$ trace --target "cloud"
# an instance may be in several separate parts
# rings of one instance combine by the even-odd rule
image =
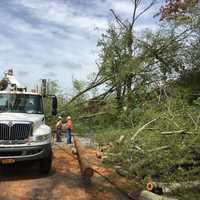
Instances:
[[[82,67],[83,66],[79,63],[77,63],[70,61],[62,61],[64,62],[56,63],[52,63],[48,62],[44,64],[43,65],[42,67],[46,70],[55,70],[61,68],[77,70],[75,69],[81,69]]]
[[[26,78],[29,74],[29,72],[27,71],[19,70],[17,73],[17,75],[21,77],[22,76],[26,76]]]
[[[104,28],[107,26],[107,22],[106,18],[94,18],[93,16],[85,15],[84,12],[77,12],[77,11],[72,5],[69,1],[49,1],[45,0],[41,1],[37,0],[19,0],[19,4],[25,8],[29,10],[30,13],[36,18],[40,20],[55,24],[60,25],[64,27],[72,27],[82,29],[90,29],[95,27]]]
[[[115,11],[122,14],[131,15],[133,12],[133,8],[134,8],[132,3],[130,2],[132,1],[113,1],[113,5],[112,6]]]
[[[51,77],[52,80],[56,78],[54,77],[57,77],[59,75],[55,72],[47,72],[46,75],[47,77]]]
[[[82,67],[83,66],[79,63],[72,62],[68,61],[66,61],[61,64],[64,68],[73,69],[81,69]]]
[[[1,57],[0,62],[1,70],[6,70],[8,66],[12,66],[17,73],[16,75],[19,80],[26,85],[34,85],[40,78],[52,78],[55,76],[59,77],[59,83],[63,86],[71,88],[72,76],[81,79],[87,80],[87,75],[97,70],[95,62],[98,57],[98,53],[96,45],[98,40],[101,35],[108,27],[109,23],[113,18],[109,9],[112,8],[124,19],[129,19],[132,12],[132,7],[129,0],[53,0],[1,0],[0,3],[0,44],[0,49]],[[143,21],[138,22],[136,30],[140,32],[151,24],[151,28],[155,25],[151,18],[150,12],[143,17]]]
[[[45,69],[53,69],[57,66],[55,64],[47,62],[48,63],[45,63],[42,67]]]

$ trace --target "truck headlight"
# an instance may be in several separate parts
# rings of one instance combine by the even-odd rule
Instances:
[[[40,142],[50,139],[50,134],[44,134],[46,135],[42,135],[36,136],[35,140],[36,142]]]

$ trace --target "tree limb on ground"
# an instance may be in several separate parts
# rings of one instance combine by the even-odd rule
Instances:
[[[146,187],[147,187],[148,192],[149,191],[156,191],[156,189],[161,189],[162,191],[162,193],[171,193],[179,189],[186,190],[184,189],[189,189],[197,187],[200,187],[200,181],[191,181],[189,182],[174,183],[170,183],[154,182],[148,182]]]
[[[162,135],[166,135],[179,134],[191,134],[191,132],[188,132],[184,130],[180,130],[176,131],[173,131],[161,132]]]
[[[144,129],[149,125],[159,119],[157,118],[155,119],[154,119],[150,121],[137,130],[137,132],[132,136],[131,141],[133,142],[140,132]]]
[[[177,200],[177,199],[166,197],[155,194],[146,190],[143,190],[139,195],[138,194],[136,198],[134,192],[129,193],[129,197],[132,199],[147,200]]]
[[[150,152],[155,152],[159,151],[166,150],[170,149],[170,146],[166,145],[167,146],[164,146],[152,149],[147,151],[147,152],[152,153]]]

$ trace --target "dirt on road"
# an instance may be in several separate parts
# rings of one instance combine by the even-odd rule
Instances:
[[[102,177],[96,174],[92,179],[92,183],[88,185],[84,183],[80,175],[80,171],[78,163],[71,155],[70,150],[64,145],[64,151],[56,146],[54,146],[53,153],[54,151],[53,167],[51,173],[47,176],[43,176],[38,173],[38,163],[29,163],[19,164],[8,166],[4,166],[0,168],[0,200],[48,200],[46,199],[55,200],[125,200],[128,198],[123,195],[114,187],[109,183],[105,181]],[[88,149],[88,157],[90,158],[91,162],[95,163],[94,168],[107,177],[111,172],[112,174],[112,170],[106,169],[100,166],[98,166],[98,162],[95,156],[95,151],[91,149]],[[69,152],[68,155],[65,151]]]

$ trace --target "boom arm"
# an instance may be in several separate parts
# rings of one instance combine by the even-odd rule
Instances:
[[[4,77],[0,82],[0,91],[5,90],[9,87],[11,91],[26,91],[26,88],[21,86],[21,85],[16,79],[13,74],[13,70],[11,69],[9,69],[7,73],[6,71]]]

